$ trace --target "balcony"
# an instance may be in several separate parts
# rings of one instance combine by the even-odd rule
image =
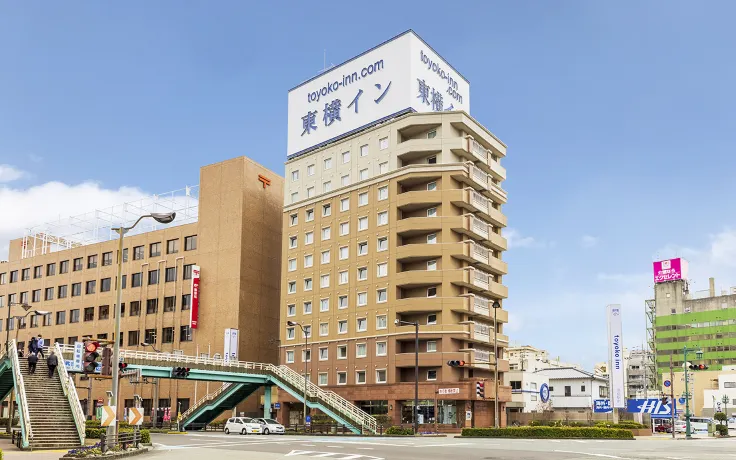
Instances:
[[[507,240],[500,235],[492,231],[489,231],[489,235],[483,239],[484,244],[486,244],[491,247],[497,250],[503,251],[507,250],[508,246]]]
[[[440,367],[444,365],[444,358],[442,353],[429,353],[420,351],[418,358],[419,363],[419,367]],[[397,353],[393,355],[395,368],[414,368],[415,364],[416,356],[414,352],[409,353]]]
[[[420,235],[442,230],[443,223],[449,220],[456,220],[456,217],[411,217],[409,218],[401,219],[396,222],[396,229],[397,235],[404,236],[409,236]]]
[[[442,192],[438,190],[436,191],[428,191],[424,190],[422,191],[411,191],[398,194],[397,199],[397,207],[403,211],[409,211],[426,208],[434,205],[438,205],[442,203]]]
[[[488,161],[491,174],[494,178],[501,181],[506,180],[506,172],[505,168],[501,166],[498,162],[489,157],[489,161]]]
[[[469,298],[457,296],[458,297],[414,297],[399,299],[393,303],[396,313],[428,313],[441,311],[447,307],[454,311],[463,311],[469,304]]]
[[[442,152],[442,139],[439,137],[431,139],[412,139],[402,142],[396,147],[395,152],[398,158],[404,162],[414,160]]]
[[[477,190],[482,191],[488,190],[492,182],[486,172],[476,166],[471,161],[466,163],[467,172],[459,171],[453,174],[453,178]]]
[[[487,194],[496,202],[504,204],[507,202],[507,192],[500,187],[500,185],[496,184],[489,180],[489,186]]]
[[[448,192],[451,202],[455,205],[474,213],[478,213],[484,219],[499,227],[506,227],[507,223],[506,217],[498,210],[493,207],[491,200],[487,198],[477,191],[470,189],[454,190]]]
[[[472,241],[464,241],[466,242],[456,244],[452,246],[453,250],[452,255],[457,258],[465,261],[478,267],[488,271],[503,275],[507,273],[507,264],[493,256],[491,250],[479,244]]]
[[[403,263],[426,260],[438,258],[442,257],[442,245],[438,244],[409,244],[396,247],[396,260]]]
[[[407,288],[429,286],[441,284],[443,280],[443,273],[447,273],[449,272],[439,270],[435,271],[417,270],[412,270],[398,273],[392,277],[397,287]]]
[[[485,240],[489,238],[490,231],[488,223],[471,214],[462,215],[462,219],[454,223],[452,230],[470,237],[477,240]]]
[[[487,344],[492,342],[493,330],[492,325],[483,323],[476,322],[476,323],[470,325],[470,333],[469,340],[474,342],[478,342],[482,343]]]

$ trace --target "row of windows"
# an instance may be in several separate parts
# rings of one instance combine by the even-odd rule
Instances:
[[[383,226],[388,224],[388,211],[381,211],[377,213],[377,226]],[[350,225],[349,221],[339,223],[339,236],[347,236],[350,232]],[[362,217],[358,218],[358,232],[368,230],[368,219],[367,215]],[[326,226],[321,229],[321,240],[324,241],[331,239],[331,226]],[[304,244],[307,245],[314,243],[314,231],[308,231],[304,233]],[[291,235],[289,238],[289,248],[292,249],[298,247],[298,239],[296,235]],[[433,207],[435,215],[436,215],[436,208]]]
[[[368,319],[365,317],[356,318],[356,332],[368,332]],[[376,321],[376,330],[382,330],[387,329],[388,323],[387,315],[377,315],[375,319]],[[339,320],[337,323],[337,334],[348,334],[348,320]],[[319,323],[319,336],[329,336],[329,323]],[[292,340],[296,339],[296,327],[286,327],[286,340]],[[311,325],[303,325],[302,338],[312,338],[312,329]],[[438,318],[437,314],[433,313],[427,315],[426,321],[426,325],[436,325]],[[295,305],[287,305],[287,316],[294,316],[295,312]],[[305,302],[305,310],[307,309],[306,304],[309,303],[309,313],[311,313],[311,302]]]
[[[387,383],[387,369],[375,369],[375,380],[371,383],[380,384]],[[336,371],[335,384],[338,385],[348,385],[348,371]],[[355,371],[355,384],[364,384],[369,383],[367,380],[368,371],[364,370]],[[330,385],[329,378],[329,373],[325,372],[320,372],[318,375],[317,385],[324,386]],[[430,369],[426,371],[426,381],[433,381],[437,380],[437,369]],[[306,378],[311,378],[310,374],[308,373]]]
[[[85,322],[95,321],[95,311],[97,310],[98,320],[108,320],[111,316],[111,305],[102,305],[98,307],[87,307],[83,309],[72,309],[68,311],[68,316],[66,310],[55,312],[55,323],[52,322],[54,313],[49,313],[30,316],[30,328],[45,326],[62,325],[67,323],[67,317],[69,323],[78,323],[82,320]],[[174,312],[176,309],[176,296],[168,296],[163,298],[163,312]],[[158,299],[146,299],[145,304],[146,314],[156,314],[159,310],[159,303]],[[8,319],[8,330],[13,330],[16,326],[16,319],[18,329],[24,329],[27,323],[26,318],[17,317]],[[142,303],[141,301],[132,301],[129,305],[128,316],[140,316]],[[185,294],[181,296],[181,311],[188,310],[191,308],[191,294]],[[121,302],[121,317],[124,317],[126,313],[126,304]],[[2,319],[0,319],[0,332],[3,326]]]
[[[29,291],[20,292],[19,303],[17,294],[8,294],[8,304],[25,303],[34,303],[42,301],[42,289],[30,291],[30,300],[29,297]],[[48,301],[53,300],[55,292],[58,299],[66,298],[68,295],[68,284],[55,287],[48,287],[43,290],[43,300]],[[96,294],[98,285],[97,280],[89,280],[84,283],[84,293],[87,295]],[[159,269],[147,271],[147,285],[153,285],[159,284]],[[113,289],[112,282],[112,278],[104,278],[99,280],[99,284],[100,292],[109,292]],[[165,282],[175,282],[177,279],[177,267],[165,268]],[[141,287],[143,284],[143,272],[131,274],[131,288]],[[82,282],[71,284],[71,296],[74,297],[82,295]],[[183,280],[191,279],[193,264],[184,265]],[[127,288],[127,275],[122,275],[122,290]],[[0,296],[0,307],[4,306],[4,296]]]
[[[144,332],[144,338],[142,342],[140,339],[140,330],[128,331],[128,346],[138,346],[143,342],[150,344],[156,344],[159,336],[159,334],[156,329],[146,329]],[[174,337],[175,327],[165,327],[161,329],[161,344],[174,343]],[[179,342],[185,342],[192,341],[192,328],[188,325],[179,326]],[[71,336],[66,339],[66,343],[71,345],[79,341],[79,336]],[[100,340],[108,340],[108,333],[101,333],[96,335],[96,338]],[[65,344],[65,338],[62,337],[54,339],[54,343]],[[120,346],[124,345],[123,340],[124,332],[120,332],[119,340]],[[18,347],[23,349],[24,342],[18,342]],[[92,337],[92,335],[87,335],[83,337]]]
[[[704,334],[696,335],[690,335],[682,337],[660,338],[656,339],[657,344],[668,343],[673,343],[693,341],[708,340],[712,340],[728,338],[736,338],[736,332],[729,333]]]
[[[355,358],[365,358],[368,354],[368,345],[365,343],[357,343],[355,346]],[[387,356],[387,342],[380,341],[375,343],[375,356],[380,357]],[[336,350],[338,360],[348,359],[348,345],[337,345]],[[318,350],[318,357],[319,361],[325,361],[329,360],[329,347],[320,347]],[[426,353],[437,353],[437,342],[433,340],[426,341]],[[311,349],[302,350],[301,357],[301,362],[311,362]],[[286,350],[286,363],[291,364],[295,362],[295,350]]]
[[[377,277],[385,277],[388,273],[388,262],[383,262],[376,265]],[[388,241],[387,237],[379,237],[377,242],[378,252],[384,251],[388,249]],[[320,258],[320,264],[329,264],[331,261],[331,250],[321,251]],[[303,258],[303,268],[311,268],[314,264],[314,259],[313,254],[305,254]],[[368,274],[368,268],[364,266],[357,269],[357,277],[359,281],[367,280]],[[338,251],[339,260],[345,260],[349,258],[349,250],[347,246],[341,246]],[[292,272],[297,270],[297,258],[290,258],[287,262],[287,271]],[[343,284],[347,283],[348,274],[347,270],[338,272],[339,283]],[[436,260],[432,260],[431,269],[428,262],[428,270],[436,270]],[[367,251],[367,243],[366,246],[359,246],[359,251],[364,247],[363,251]]]
[[[682,330],[694,328],[699,328],[714,327],[730,325],[736,325],[736,319],[731,319],[729,320],[721,320],[701,322],[695,323],[674,325],[664,326],[658,326],[654,329],[657,331],[661,331]]]
[[[184,251],[196,250],[197,246],[197,235],[184,237]],[[166,254],[174,254],[179,252],[179,239],[174,239],[166,241]],[[150,257],[157,257],[161,255],[162,242],[158,242],[149,244],[149,253]],[[141,260],[145,258],[145,246],[137,246],[133,248],[133,260]],[[98,267],[98,254],[87,256],[86,265],[88,269],[93,269]],[[101,266],[109,266],[113,264],[113,252],[102,253]],[[72,260],[72,271],[80,271],[84,269],[84,258],[80,257]],[[59,274],[65,274],[69,272],[69,268],[70,260],[59,261]],[[31,268],[25,268],[20,271],[20,281],[26,281],[31,279]],[[46,276],[54,276],[56,273],[56,263],[50,263],[46,265]],[[33,267],[33,278],[36,279],[43,277],[43,265]],[[14,283],[18,281],[18,270],[14,270],[9,273],[9,282]],[[0,273],[0,285],[6,284],[7,280],[7,273]],[[128,262],[128,248],[123,249],[123,262]]]
[[[333,168],[333,156],[328,157],[323,159],[322,165],[325,172]],[[341,153],[340,158],[343,164],[349,164],[351,157],[351,151],[348,151]],[[359,152],[360,157],[365,157],[369,155],[369,148],[368,144],[360,145]],[[316,165],[315,163],[307,165],[306,170],[307,176],[314,176],[316,169]],[[380,150],[384,150],[388,148],[388,137],[383,137],[379,141]],[[291,178],[292,182],[298,181],[300,177],[300,169],[296,169],[291,172]]]

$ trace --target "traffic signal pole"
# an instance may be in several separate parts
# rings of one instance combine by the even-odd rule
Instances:
[[[672,433],[672,437],[674,440],[676,436],[675,433],[676,408],[674,390],[674,378],[673,359],[673,355],[670,355],[670,397],[672,406],[671,425]]]
[[[688,348],[687,346],[683,348],[684,356],[683,360],[684,364],[683,369],[684,369],[685,387],[686,411],[685,415],[686,423],[686,439],[691,439],[691,429],[690,418],[691,416],[689,406],[689,383],[687,359]]]

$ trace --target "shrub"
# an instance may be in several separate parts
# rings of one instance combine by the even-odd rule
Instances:
[[[644,425],[636,422],[630,421],[624,421],[617,424],[610,423],[606,421],[598,421],[595,426],[597,427],[608,428],[631,429],[641,429],[648,428]]]
[[[721,412],[718,412],[714,414],[714,419],[720,423],[717,424],[721,425],[725,425],[726,424],[722,422],[725,422],[727,419],[727,417],[725,413]]]
[[[719,425],[721,424],[715,426],[716,430],[720,436],[727,436],[730,434],[729,433],[727,425]]]
[[[376,420],[377,424],[383,427],[385,427],[391,424],[392,420],[388,415],[375,415],[374,417]]]
[[[612,429],[596,427],[515,427],[513,428],[466,428],[462,430],[462,436],[472,436],[502,438],[580,438],[603,439],[634,439],[632,431],[623,429]]]
[[[399,426],[393,426],[386,429],[387,430],[383,433],[387,435],[398,436],[410,436],[414,434],[413,429],[411,428],[403,428]]]
[[[90,439],[100,439],[102,435],[106,432],[106,428],[94,428],[86,427],[86,437]],[[150,443],[150,430],[141,430],[141,443]],[[121,425],[121,433],[131,432],[134,430]]]

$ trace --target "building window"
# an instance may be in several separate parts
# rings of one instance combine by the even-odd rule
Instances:
[[[303,310],[304,314],[311,314],[312,312],[312,302],[310,301],[308,301],[303,303]]]
[[[331,191],[332,190],[331,181],[327,181],[323,183],[323,193],[326,193]]]
[[[131,287],[135,288],[136,287],[140,287],[142,284],[142,273],[138,272],[139,273],[133,273],[132,276],[131,283]]]
[[[294,226],[298,224],[298,213],[295,213],[290,215],[290,226]]]
[[[310,326],[304,325],[306,326],[303,326],[302,338],[311,338],[311,326]]]
[[[184,250],[187,251],[196,250],[197,248],[197,235],[191,235],[193,236],[189,236],[185,237],[184,242]]]
[[[29,303],[29,299],[28,292],[26,291],[20,293],[20,302],[21,304],[25,304]]]
[[[167,267],[165,271],[165,282],[172,282],[176,281],[176,267]]]
[[[387,276],[388,272],[388,264],[386,263],[380,263],[376,265],[377,269],[377,277],[383,277]]]
[[[368,217],[360,217],[358,220],[358,231],[362,231],[368,229]]]
[[[287,340],[293,340],[295,337],[295,328],[293,327],[288,327],[286,330]]]
[[[6,273],[0,273],[0,285],[5,285],[7,281],[6,280]]]
[[[73,283],[72,286],[72,297],[80,296],[81,294],[81,283]]]
[[[180,326],[180,342],[187,342],[192,341],[192,330],[190,326],[188,325],[182,325],[184,326]]]
[[[363,358],[367,356],[367,345],[364,343],[358,343],[360,344],[356,344],[356,358]]]
[[[88,257],[88,261],[87,266],[88,264],[88,269],[96,268],[97,266],[98,260],[98,256],[96,255],[91,255],[89,256]]]
[[[308,254],[304,256],[304,268],[308,268],[313,266],[313,256],[312,254]]]
[[[85,292],[85,294],[94,294],[96,290],[96,280],[86,281]]]
[[[358,205],[360,206],[364,206],[368,204],[368,192],[363,192],[358,195]]]
[[[328,385],[328,374],[326,373],[319,373],[318,376],[318,385],[323,386]]]
[[[357,272],[357,276],[359,281],[367,280],[367,274],[368,272],[367,267],[359,267]]]
[[[133,260],[140,260],[144,259],[144,246],[137,246],[133,248]]]
[[[305,211],[305,220],[306,222],[310,222],[314,220],[314,209],[309,209]]]
[[[571,386],[565,386],[564,388],[565,396],[567,397],[571,397]]]
[[[363,306],[367,305],[367,293],[365,292],[361,292],[357,293],[357,302],[358,306]]]
[[[427,217],[437,217],[437,209],[436,207],[432,207],[427,209]]]
[[[339,309],[343,309],[348,308],[348,296],[344,295],[342,295],[338,297],[338,307]]]
[[[288,283],[287,292],[290,294],[296,293],[296,283],[295,281],[291,281],[289,282]]]
[[[332,168],[332,159],[331,157],[330,158],[326,158],[323,162],[324,170],[328,170]]]
[[[380,303],[387,302],[387,289],[383,288],[385,289],[379,289],[375,292],[377,292],[377,303]]]
[[[427,353],[428,352],[436,352],[437,350],[437,342],[435,341],[427,341],[426,346]]]
[[[55,274],[56,268],[56,264],[54,263],[48,263],[46,267],[46,276],[54,276]],[[4,274],[1,274],[0,277],[0,284],[5,284],[4,281]]]
[[[376,329],[386,329],[387,327],[387,316],[385,315],[380,315],[376,317]]]
[[[388,249],[388,237],[379,237],[377,240],[377,251],[384,251]]]
[[[427,325],[433,325],[437,324],[437,314],[429,314],[427,317]]]
[[[111,289],[111,278],[104,278],[100,280],[101,282],[101,287],[100,292],[109,292]]]
[[[313,286],[313,283],[312,278],[308,278],[304,279],[304,290],[307,291],[311,291]]]
[[[325,298],[320,300],[320,312],[324,312],[329,311],[329,298]]]
[[[387,342],[376,342],[376,355],[379,356],[386,356],[387,354]]]
[[[34,279],[37,279],[42,277],[42,266],[38,266],[34,267]]]
[[[182,301],[182,305],[181,309],[182,311],[191,309],[191,294],[185,294],[181,296]]]
[[[382,211],[377,214],[377,225],[379,225],[379,226],[388,224],[388,212],[386,211]]]
[[[305,245],[312,244],[314,240],[314,236],[313,232],[306,232],[305,235]]]
[[[302,362],[311,362],[311,350],[307,349],[308,350],[302,350]]]
[[[428,132],[427,133],[427,139],[432,139],[436,137],[437,133],[437,131],[436,130],[432,130]]]
[[[315,173],[315,165],[313,164],[307,166],[307,172],[308,176],[313,176]]]
[[[159,270],[157,269],[155,270],[150,270],[148,273],[148,285],[153,285],[158,284],[159,280]]]
[[[50,288],[46,288],[45,291],[44,300],[49,301],[49,300],[53,300],[54,292],[54,288],[52,287],[48,287]],[[2,302],[0,299],[0,307],[2,306]]]
[[[88,307],[84,309],[84,321],[86,322],[95,320],[94,319],[94,307]]]
[[[176,297],[174,296],[166,296],[168,297],[164,297],[164,312],[171,312],[175,311],[175,301]]]
[[[366,382],[366,371],[362,370],[364,371],[356,371],[356,384],[365,384]]]
[[[144,342],[148,344],[155,344],[156,342],[157,335],[156,333],[156,329],[146,329],[144,332]]]
[[[341,186],[346,186],[350,185],[350,176],[348,175],[343,175],[341,178]]]
[[[342,163],[345,164],[350,162],[350,152],[348,151],[342,153]]]
[[[298,192],[292,192],[291,195],[291,203],[294,203],[298,201]]]
[[[112,259],[112,252],[106,252],[102,254],[102,266],[108,266],[112,265],[113,260]]]
[[[294,356],[295,354],[293,350],[288,350],[290,351],[286,351],[286,363],[294,363]]]
[[[368,252],[368,243],[366,242],[362,242],[358,243],[358,254],[359,256],[366,255]]]
[[[340,359],[347,359],[347,345],[341,345],[337,346],[337,358]]]
[[[342,271],[338,273],[338,280],[339,284],[347,284],[349,280],[348,279],[348,272],[346,271]]]
[[[166,344],[169,343],[173,343],[174,341],[174,328],[172,327],[165,327],[163,328],[162,329],[162,343]]]
[[[383,186],[378,188],[378,199],[379,201],[388,199],[388,186]]]
[[[325,217],[330,216],[331,214],[331,204],[324,204],[322,207],[322,216]]]
[[[341,320],[339,321],[338,322],[338,334],[346,334],[348,331],[348,327],[347,320]]]
[[[432,156],[427,158],[427,164],[436,164],[437,162],[437,158],[436,156]]]
[[[187,280],[192,278],[192,272],[194,264],[188,264],[183,266],[184,273],[183,274],[183,280]]]
[[[10,283],[14,283],[18,281],[18,271],[16,270],[10,272]]]
[[[436,271],[437,267],[437,260],[431,260],[427,261],[427,271]]]
[[[134,331],[129,331],[128,334],[128,346],[139,346],[139,339],[140,331],[136,330]]]
[[[73,260],[73,271],[81,271],[83,268],[83,259],[81,258],[76,258],[74,259]]]
[[[386,369],[378,369],[380,370],[376,370],[376,383],[386,383],[387,381],[387,373]]]
[[[357,332],[363,332],[367,331],[367,319],[365,318],[357,318],[356,322],[357,326]]]
[[[331,229],[330,227],[326,227],[322,229],[321,233],[322,239],[323,241],[328,240],[331,238]]]
[[[58,293],[57,298],[61,299],[67,297],[67,290],[68,286],[67,285],[63,285],[58,287]]]
[[[294,271],[297,269],[297,265],[295,257],[294,259],[289,259],[288,262],[288,271]]]
[[[130,311],[129,316],[140,316],[141,308],[141,302],[139,301],[131,301],[130,304]]]
[[[21,276],[21,281],[26,281],[30,279],[30,269],[28,268],[24,268],[26,269],[22,269]]]
[[[427,381],[433,381],[437,380],[437,370],[428,370],[427,373]]]
[[[379,139],[379,148],[380,150],[384,150],[388,148],[389,144],[388,137],[384,137],[384,138]]]
[[[173,239],[167,241],[167,254],[171,254],[178,253],[179,251],[179,239]],[[172,331],[172,335],[173,337],[173,333]]]
[[[427,235],[427,244],[436,244],[437,242],[437,235],[436,233],[432,233]]]
[[[325,336],[329,335],[329,323],[320,323],[319,328],[319,335],[321,336]],[[320,351],[320,356],[322,356],[322,354]]]
[[[123,251],[123,262],[128,262],[128,248],[124,248]]]
[[[290,304],[288,305],[287,306],[287,316],[292,317],[296,315],[296,307],[294,304]]]
[[[348,235],[349,233],[349,222],[343,222],[341,223],[340,224],[340,235],[343,236]]]
[[[290,236],[289,239],[289,248],[292,249],[297,247],[297,237],[295,236]]]
[[[101,305],[103,306],[99,306],[99,319],[101,320],[105,320],[109,319],[109,305]]]
[[[388,162],[381,162],[383,163],[379,163],[379,174],[383,174],[388,172]]]
[[[367,156],[369,153],[369,149],[367,144],[360,146],[360,156],[363,157]]]
[[[427,187],[426,187],[428,191],[433,191],[437,189],[437,183],[434,181],[427,183]]]
[[[292,182],[294,182],[298,181],[299,177],[299,170],[295,170],[291,172],[291,176]]]
[[[56,323],[57,325],[61,325],[65,324],[66,312],[64,311],[57,311],[56,314]]]
[[[32,303],[36,303],[41,301],[41,290],[39,289],[37,290],[33,290],[32,293]]]
[[[586,386],[585,385],[581,385],[581,392],[583,392],[583,394],[586,390]]]
[[[330,285],[330,278],[329,274],[325,274],[320,276],[320,287],[323,288],[328,288]]]
[[[347,372],[339,371],[341,372],[337,372],[337,384],[340,385],[346,385],[347,383]]]
[[[155,299],[147,299],[146,304],[146,313],[149,314],[156,314],[158,310],[158,299],[153,298]]]
[[[39,327],[39,315],[32,315],[30,319],[31,319],[31,323],[30,326],[31,328],[35,328]]]
[[[359,180],[364,180],[368,179],[369,175],[369,171],[368,168],[364,168],[359,171]]]

